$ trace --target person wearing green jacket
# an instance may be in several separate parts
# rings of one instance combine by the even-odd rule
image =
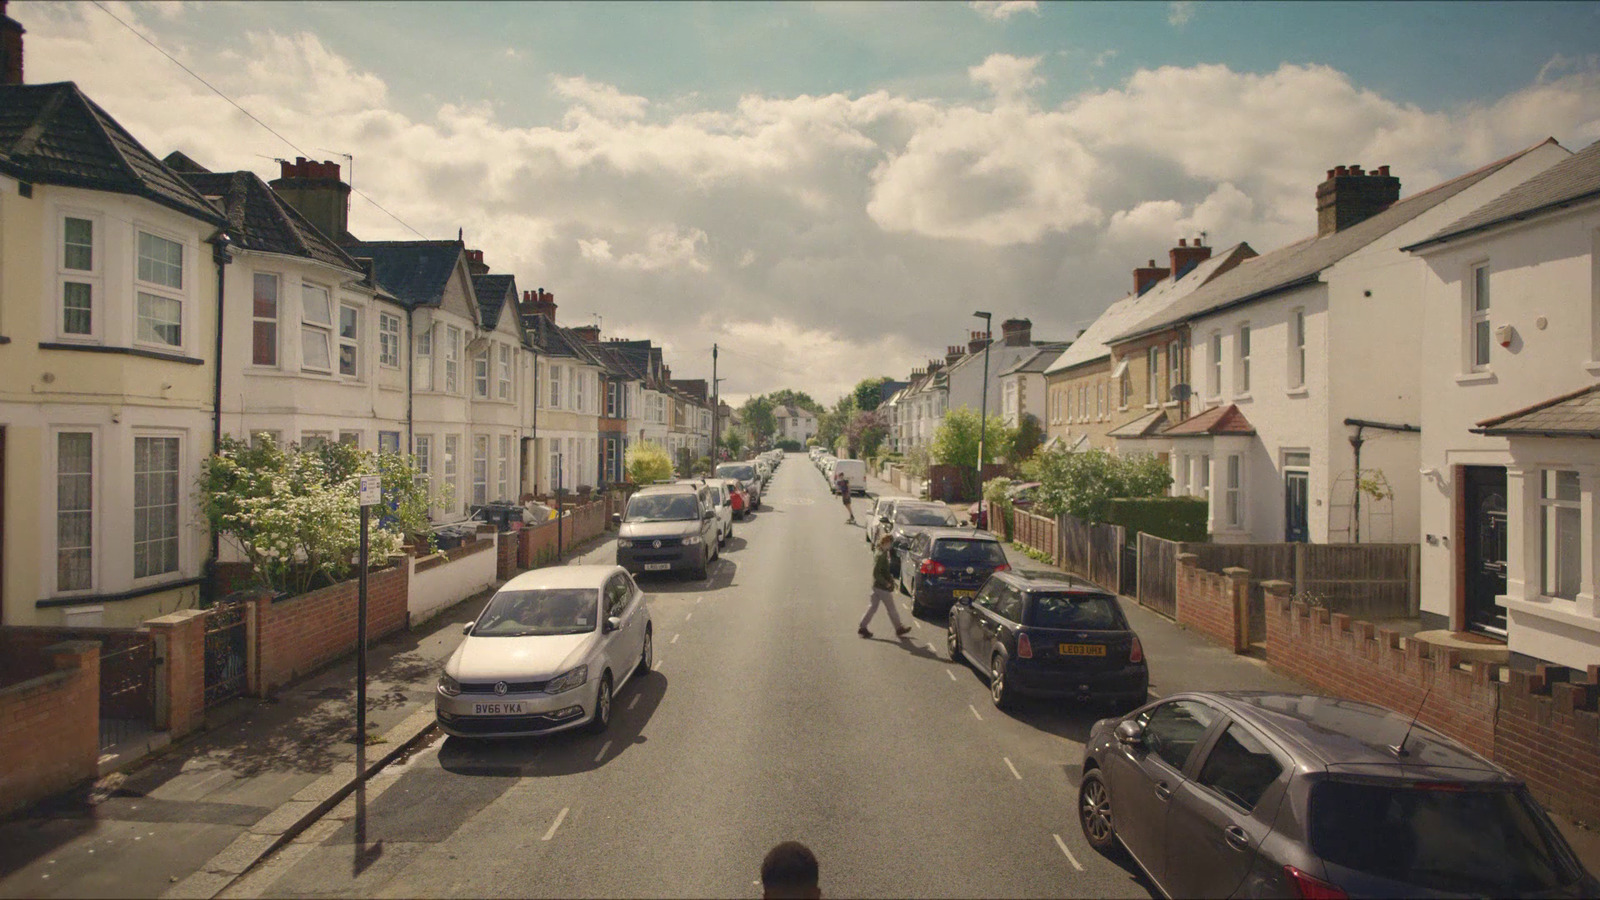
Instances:
[[[892,543],[892,535],[886,533],[879,538],[875,550],[871,599],[858,628],[858,635],[864,638],[873,637],[868,625],[880,605],[886,610],[898,637],[909,633],[911,629],[901,623],[894,600],[894,581],[891,571],[889,555]]]

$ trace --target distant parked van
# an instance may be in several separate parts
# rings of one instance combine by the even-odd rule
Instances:
[[[848,479],[852,495],[864,495],[866,491],[866,469],[864,461],[856,459],[837,459],[833,465],[831,475],[833,490],[837,493],[837,484],[841,478]]]

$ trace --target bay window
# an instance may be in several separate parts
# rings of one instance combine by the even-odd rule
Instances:
[[[1543,596],[1574,601],[1580,589],[1582,556],[1582,518],[1579,473],[1573,470],[1541,470],[1540,510],[1541,582]]]
[[[332,368],[331,346],[332,340],[332,314],[329,290],[325,287],[307,282],[302,282],[302,312],[301,321],[302,369],[331,374]]]
[[[56,437],[56,541],[56,591],[84,591],[93,588],[94,476],[94,436],[92,432],[59,432]]]
[[[253,276],[252,319],[252,364],[271,367],[278,365],[278,335],[280,280],[276,274],[257,272]]]
[[[339,375],[357,378],[359,373],[358,364],[359,332],[360,311],[357,307],[341,304],[338,344]]]
[[[155,345],[169,349],[181,349],[183,345],[183,331],[184,249],[181,243],[139,230],[137,237],[136,342]]]
[[[134,519],[133,526],[134,578],[140,578],[174,572],[179,569],[179,439],[175,437],[136,437],[134,444]]]

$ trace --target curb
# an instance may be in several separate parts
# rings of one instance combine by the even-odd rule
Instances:
[[[160,896],[179,900],[212,900],[261,860],[287,844],[354,792],[359,780],[354,761],[337,764],[330,773],[321,777],[259,821],[195,872],[174,885]],[[382,735],[386,749],[382,755],[367,760],[365,777],[369,778],[414,746],[434,726],[435,714],[431,706],[423,706]]]

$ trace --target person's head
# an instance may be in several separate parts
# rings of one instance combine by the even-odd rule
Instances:
[[[766,854],[761,867],[761,879],[765,898],[808,898],[814,900],[822,896],[818,882],[819,872],[818,861],[810,849],[798,841],[787,841],[778,844]]]
[[[892,534],[888,532],[881,533],[876,541],[876,545],[879,550],[887,551],[891,547],[893,538]]]

